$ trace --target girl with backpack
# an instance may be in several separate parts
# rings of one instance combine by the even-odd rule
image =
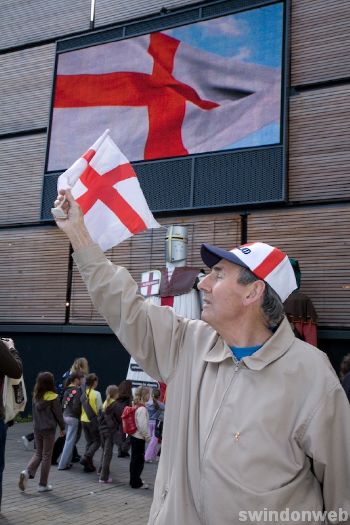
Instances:
[[[64,392],[62,401],[63,415],[66,427],[66,431],[65,442],[58,466],[58,470],[66,470],[71,468],[72,464],[71,462],[78,432],[81,414],[81,395],[82,395],[80,387],[84,377],[81,372],[73,372],[70,376],[69,380]]]
[[[40,464],[41,464],[41,472],[38,491],[43,492],[51,491],[53,487],[48,484],[48,478],[51,465],[51,457],[54,445],[56,428],[57,423],[61,430],[61,435],[64,435],[65,424],[63,418],[61,406],[55,388],[54,375],[49,372],[42,372],[38,374],[33,393],[33,411],[34,432],[36,447],[36,451],[25,469],[20,473],[19,486],[20,490],[25,491],[28,479],[33,479]]]
[[[146,387],[140,387],[135,391],[134,404],[137,408],[135,412],[135,416],[136,432],[132,433],[130,438],[131,444],[130,478],[130,486],[133,488],[140,488],[147,489],[150,487],[142,481],[140,477],[144,467],[145,443],[151,440],[148,430],[148,424],[149,418],[147,409],[145,405],[149,401],[150,395],[150,390]]]
[[[118,420],[120,423],[119,429],[117,431],[115,437],[115,442],[118,448],[118,457],[129,457],[130,443],[130,437],[126,435],[122,428],[122,422],[121,418],[123,411],[126,406],[132,406],[133,397],[132,390],[132,381],[128,380],[123,380],[118,387],[119,393],[117,401],[118,413]]]
[[[147,408],[149,416],[149,432],[151,436],[151,440],[147,447],[145,455],[145,462],[151,462],[156,461],[157,457],[159,440],[156,434],[156,425],[163,421],[164,417],[165,404],[160,401],[161,393],[159,389],[154,389],[152,395],[152,399],[147,404]]]
[[[109,476],[110,472],[110,464],[112,459],[113,451],[114,438],[120,424],[119,418],[120,420],[119,410],[117,405],[118,393],[118,387],[115,385],[109,385],[106,390],[106,399],[103,405],[102,410],[98,417],[102,448],[101,461],[99,471],[100,474],[99,483],[112,483],[112,478]]]
[[[71,380],[73,374],[78,373],[83,374],[79,388],[82,394],[85,388],[85,379],[89,372],[89,365],[87,359],[84,357],[80,357],[75,359],[70,369],[66,371],[56,385],[56,390],[61,401],[63,404],[63,398],[66,387],[70,384]],[[64,448],[65,442],[65,438],[58,437],[55,443],[51,463],[53,465],[58,465],[58,460]],[[79,417],[79,423],[71,462],[75,463],[80,461],[81,457],[78,452],[76,445],[81,437],[82,427]],[[26,437],[30,441],[29,435],[21,437],[27,449]]]

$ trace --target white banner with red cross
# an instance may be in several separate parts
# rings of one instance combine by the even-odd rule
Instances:
[[[160,287],[161,277],[161,272],[158,270],[153,270],[148,272],[143,272],[141,275],[140,292],[143,296],[148,297],[158,295]]]
[[[269,124],[280,122],[281,73],[279,68],[269,67],[219,55],[193,47],[165,33],[147,35],[64,53],[59,56],[55,86],[48,167],[49,171],[64,169],[94,140],[95,133],[102,133],[105,128],[110,128],[117,143],[130,161],[178,156],[224,149]]]
[[[84,215],[85,224],[93,240],[98,243],[103,251],[110,249],[129,237],[146,229],[160,227],[150,211],[135,173],[131,165],[109,135],[109,130],[106,130],[100,138],[90,147],[86,153],[58,178],[57,186],[58,190],[70,188]]]

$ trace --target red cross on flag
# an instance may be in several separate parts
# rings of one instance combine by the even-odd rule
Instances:
[[[155,220],[148,206],[133,168],[109,135],[109,130],[106,130],[83,156],[78,159],[70,168],[60,175],[57,184],[58,190],[72,188],[72,194],[80,206],[84,215],[85,224],[93,240],[105,251],[120,243],[131,236],[148,228],[156,228],[160,227],[159,223]]]
[[[59,58],[56,76],[48,170],[63,169],[72,163],[82,149],[81,145],[92,143],[94,131],[110,128],[117,143],[131,161],[179,156],[223,149],[270,124],[278,122],[280,117],[281,77],[280,69],[225,57],[193,47],[165,33],[146,35],[61,54]]]

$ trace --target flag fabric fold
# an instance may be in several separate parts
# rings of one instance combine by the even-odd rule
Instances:
[[[93,240],[105,251],[117,245],[131,236],[147,229],[160,227],[159,223],[155,220],[149,208],[134,170],[129,162],[111,138],[107,129],[85,153],[70,168],[60,175],[57,182],[57,190],[71,189],[73,196],[81,207],[84,217],[85,224]]]
[[[281,68],[269,67],[222,56],[193,47],[164,32],[151,34],[74,51],[60,55],[57,67],[48,169],[52,171],[68,166],[79,153],[82,141],[88,144],[93,141],[93,131],[87,123],[95,121],[97,133],[109,127],[118,144],[131,161],[164,158],[224,149],[266,126],[279,123],[281,106]]]

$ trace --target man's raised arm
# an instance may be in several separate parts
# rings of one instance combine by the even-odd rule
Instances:
[[[96,308],[106,321],[126,349],[135,359],[140,366],[153,378],[166,383],[175,371],[177,365],[180,346],[188,321],[177,316],[172,309],[147,304],[138,292],[138,286],[125,268],[112,264],[106,257],[98,245],[94,243],[85,226],[83,216],[79,206],[75,201],[69,190],[61,191],[55,205],[60,205],[67,215],[66,219],[55,219],[58,226],[68,237],[74,249],[73,257],[93,303]]]

